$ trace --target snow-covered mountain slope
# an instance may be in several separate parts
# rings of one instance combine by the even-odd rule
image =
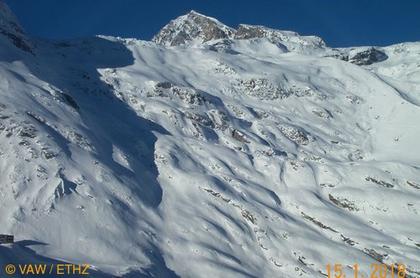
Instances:
[[[240,38],[208,35],[207,29],[236,33],[221,23],[213,25],[191,17],[187,31],[192,30],[203,40],[181,45],[173,44],[174,36],[167,40],[157,34],[156,43],[129,39],[101,37],[60,42],[32,41],[34,54],[19,49],[5,36],[0,35],[0,216],[0,233],[13,233],[18,241],[14,246],[0,246],[0,265],[15,260],[85,263],[95,265],[97,277],[112,275],[130,277],[325,277],[327,264],[341,263],[351,276],[351,265],[359,264],[360,272],[366,276],[373,262],[405,264],[410,277],[420,277],[420,152],[420,106],[420,43],[409,43],[374,49],[386,55],[385,60],[366,63],[367,48],[331,49],[321,43],[316,47],[294,39],[295,48],[281,37],[257,36]],[[182,31],[166,26],[165,35]]]
[[[31,47],[23,31],[16,18],[5,3],[0,0],[0,34],[8,38],[10,42],[11,42],[17,47],[25,51],[31,52]]]

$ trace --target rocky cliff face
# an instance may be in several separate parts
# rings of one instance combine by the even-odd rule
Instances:
[[[152,40],[158,44],[166,46],[170,46],[185,45],[194,42],[202,43],[213,40],[230,38],[234,35],[234,30],[213,18],[205,16],[194,11],[193,11],[172,21],[161,30]]]
[[[349,51],[348,61],[357,65],[369,65],[386,60],[388,57],[384,52],[374,47],[369,47],[365,49],[357,49]]]

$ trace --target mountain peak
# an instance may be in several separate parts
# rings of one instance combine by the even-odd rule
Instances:
[[[194,10],[191,10],[190,12],[185,15],[189,15],[194,16],[199,16],[209,18],[209,17]]]
[[[241,40],[266,38],[271,42],[275,44],[282,44],[290,51],[302,51],[307,48],[322,48],[326,46],[325,42],[321,38],[314,36],[302,36],[295,32],[289,31],[284,31],[273,29],[263,26],[257,26],[244,24],[240,24],[237,29],[232,28],[224,24],[215,18],[204,15],[194,10],[192,10],[186,14],[178,17],[167,24],[161,30],[151,41],[163,46],[172,46],[197,44],[205,43],[209,41],[223,39]]]
[[[228,38],[231,38],[235,32],[234,29],[227,26],[214,18],[206,16],[195,11],[191,10],[190,12],[171,21],[165,26],[162,29],[152,40],[158,44],[168,46],[184,45],[195,41],[199,43],[203,43],[212,40]]]

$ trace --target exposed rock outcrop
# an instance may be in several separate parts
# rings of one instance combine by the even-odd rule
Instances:
[[[373,47],[371,47],[363,51],[351,52],[353,51],[351,51],[348,58],[349,62],[350,62],[357,65],[368,65],[386,60],[388,57],[385,53]]]
[[[184,45],[195,41],[202,43],[212,40],[223,39],[232,37],[235,31],[235,30],[225,25],[213,18],[205,16],[194,11],[192,11],[187,14],[179,17],[167,24],[152,40],[158,44],[166,46],[171,46]]]
[[[171,46],[188,45],[196,43],[204,43],[215,40],[235,40],[265,38],[275,44],[280,44],[285,45],[288,49],[293,50],[304,48],[321,48],[326,46],[325,42],[320,38],[315,36],[302,36],[295,32],[287,31],[283,31],[272,29],[262,26],[256,26],[240,24],[237,30],[227,26],[216,19],[201,14],[194,11],[192,11],[187,14],[179,17],[173,20],[161,29],[161,31],[151,40],[162,46]]]

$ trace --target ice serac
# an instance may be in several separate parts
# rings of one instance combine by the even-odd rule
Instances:
[[[179,17],[167,24],[153,39],[153,41],[160,45],[169,46],[185,45],[194,42],[202,43],[213,40],[229,38],[234,34],[235,30],[227,26],[215,19],[201,14],[194,11],[192,11],[187,14]]]
[[[1,0],[0,1],[0,36],[2,36],[12,43],[17,47],[25,51],[32,52],[30,44],[24,33],[23,29],[21,27],[16,18],[7,5]]]

